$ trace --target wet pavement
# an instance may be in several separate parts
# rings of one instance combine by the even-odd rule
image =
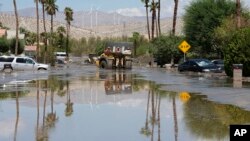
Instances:
[[[247,83],[243,83],[240,88],[235,86],[232,81],[224,76],[211,74],[200,74],[171,72],[164,69],[140,67],[136,67],[132,70],[120,71],[104,70],[100,70],[94,66],[88,65],[73,65],[68,68],[59,68],[48,71],[30,72],[26,72],[0,73],[0,141],[38,141],[80,141],[84,140],[89,141],[156,141],[160,140],[164,141],[168,141],[225,140],[229,140],[229,125],[234,124],[249,124],[250,120],[250,98],[249,91],[250,85]]]

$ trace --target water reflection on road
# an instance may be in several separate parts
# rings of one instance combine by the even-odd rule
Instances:
[[[21,82],[17,82],[13,85],[6,84],[0,87],[5,89],[0,92],[0,141],[7,141],[11,140],[18,141],[30,141],[34,140],[45,141],[83,141],[81,140],[94,141],[106,140],[113,141],[148,141],[169,140],[173,141],[202,140],[229,140],[229,124],[244,124],[250,122],[250,112],[234,106],[220,104],[207,100],[205,96],[195,94],[191,94],[187,92],[178,93],[160,90],[160,85],[157,85],[153,82],[144,80],[136,74],[130,72],[108,71],[102,72],[97,71],[94,75],[73,77],[69,74],[51,75],[46,79]]]

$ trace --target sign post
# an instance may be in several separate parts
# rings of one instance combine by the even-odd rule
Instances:
[[[186,61],[185,57],[186,59],[186,53],[191,47],[185,40],[183,41],[182,42],[178,47],[184,54],[184,63]]]

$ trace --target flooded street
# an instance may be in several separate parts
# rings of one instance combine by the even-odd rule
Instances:
[[[250,96],[246,95],[249,90],[249,84],[244,83],[242,88],[234,88],[232,82],[225,78],[210,76],[187,74],[180,74],[176,72],[169,72],[163,69],[149,68],[140,68],[138,67],[128,71],[100,70],[94,66],[73,66],[73,67],[61,69],[55,69],[48,71],[32,72],[14,72],[10,74],[0,73],[0,141],[80,141],[84,140],[89,141],[160,141],[185,141],[208,140],[229,140],[229,125],[234,124],[250,124],[250,104],[248,100]],[[238,98],[235,94],[239,94]]]

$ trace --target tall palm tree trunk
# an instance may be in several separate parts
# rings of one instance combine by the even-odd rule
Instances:
[[[45,48],[44,61],[44,63],[47,63],[47,32],[46,27],[45,14],[45,7],[43,2],[42,6],[43,18],[43,25],[45,36],[44,42]]]
[[[161,0],[158,0],[158,31],[160,36],[161,34],[161,23],[160,19],[161,15]]]
[[[148,37],[149,41],[151,39],[150,32],[149,21],[148,12],[149,14],[148,9],[148,2],[145,7],[146,7],[146,11],[147,25]]]
[[[36,10],[37,24],[37,41],[36,39],[37,43],[37,48],[36,51],[37,49],[36,58],[37,61],[40,56],[40,40],[39,25],[39,13],[38,4],[38,0],[36,0]]]
[[[176,27],[177,13],[178,9],[178,0],[174,0],[175,4],[174,9],[173,22],[173,26],[172,33],[175,37]]]
[[[13,0],[15,14],[16,22],[16,35],[15,50],[15,55],[18,55],[18,48],[19,36],[18,33],[19,35],[18,29],[19,31],[19,24],[18,15],[16,3],[16,0]]]
[[[70,24],[68,22],[67,27],[67,35],[66,39],[67,37],[66,42],[66,51],[67,61],[69,58],[68,59],[69,55],[69,53],[68,55],[69,51],[69,36],[70,28]]]
[[[155,28],[155,20],[156,12],[154,7],[152,10],[152,26],[151,24],[152,28],[151,26],[152,30],[151,28],[152,35],[151,36],[153,40],[154,38],[154,34],[155,30],[154,32]],[[155,5],[154,1],[153,0],[152,5]]]
[[[236,0],[236,11],[237,23],[236,27],[239,28],[241,27],[241,4],[240,0]]]

